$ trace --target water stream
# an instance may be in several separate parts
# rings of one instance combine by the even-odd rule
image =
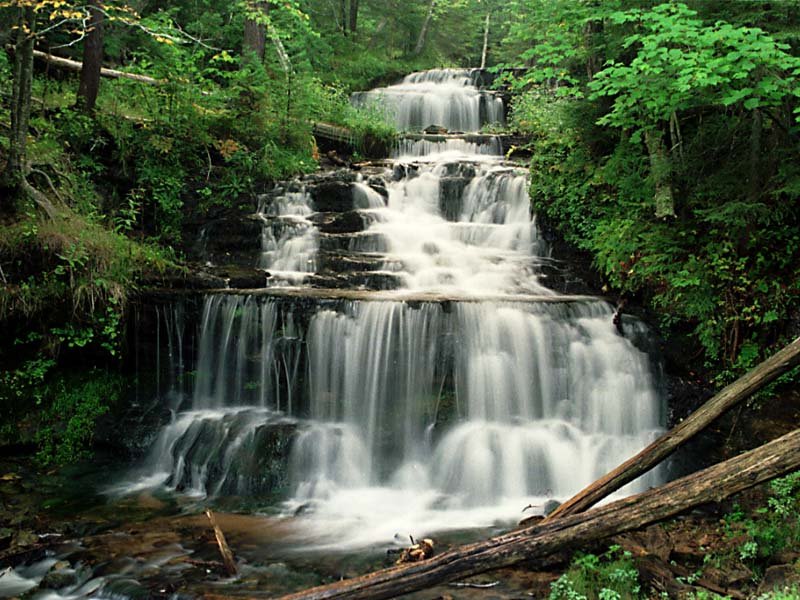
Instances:
[[[262,251],[253,262],[270,273],[275,288],[295,287],[292,299],[267,295],[219,294],[205,297],[199,328],[194,383],[169,424],[161,430],[143,466],[114,490],[125,493],[160,486],[201,497],[268,497],[293,523],[293,535],[307,547],[357,548],[441,532],[512,523],[529,503],[540,509],[548,499],[564,499],[649,443],[665,423],[651,356],[643,348],[648,335],[644,324],[626,319],[623,336],[612,323],[613,307],[599,299],[566,300],[548,287],[540,266],[551,258],[530,210],[526,169],[503,161],[496,138],[482,143],[449,137],[401,141],[389,168],[352,182],[349,214],[356,215],[354,230],[330,232],[318,209],[319,200],[303,182],[288,183],[264,198],[258,212],[263,222]],[[401,84],[355,96],[354,102],[384,106],[403,130],[434,126],[470,133],[503,119],[502,100],[476,87],[472,70],[441,70],[409,75]],[[336,255],[370,274],[345,286],[362,291],[362,300],[342,299],[331,293],[326,300],[301,301]],[[657,482],[658,472],[629,485],[622,493],[637,491]],[[404,301],[398,295],[416,294],[433,300]]]

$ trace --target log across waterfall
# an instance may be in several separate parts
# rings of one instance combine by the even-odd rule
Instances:
[[[180,361],[185,374],[168,376],[164,381],[192,381],[182,395],[173,395],[174,418],[158,434],[145,465],[122,488],[129,491],[160,485],[197,496],[269,497],[292,522],[295,537],[306,548],[361,548],[456,529],[483,528],[516,521],[523,507],[566,498],[648,444],[663,431],[665,412],[647,328],[635,319],[624,319],[622,336],[612,322],[613,307],[601,298],[557,294],[544,268],[553,262],[530,209],[527,170],[502,160],[498,141],[489,136],[463,138],[450,135],[436,140],[411,139],[398,144],[395,159],[384,168],[334,178],[322,176],[282,183],[265,193],[248,227],[254,230],[251,255],[233,252],[269,274],[270,289],[251,292],[208,294],[203,301],[195,354]],[[475,86],[474,71],[442,70],[409,75],[402,83],[355,98],[357,102],[383,103],[406,129],[433,125],[475,132],[484,124],[502,121],[502,101]],[[627,495],[662,481],[664,473],[657,470],[619,492]],[[229,246],[208,253],[207,263],[231,255]],[[202,244],[213,250],[214,232],[208,229]]]

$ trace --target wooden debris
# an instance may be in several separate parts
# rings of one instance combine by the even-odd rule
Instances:
[[[604,539],[619,533],[634,530],[679,514],[695,506],[722,499],[800,468],[800,428],[770,443],[729,460],[635,496],[616,501],[584,513],[572,515],[547,523],[457,548],[420,562],[400,565],[362,576],[286,596],[284,600],[363,599],[376,600],[395,597],[504,567],[543,560],[564,548]]]
[[[205,512],[213,529],[216,541],[221,555],[225,573],[232,577],[238,575],[238,570],[235,562],[233,553],[228,545],[223,532],[217,523],[213,513],[209,508]]]
[[[395,564],[413,563],[422,561],[433,556],[434,550],[434,542],[432,539],[426,538],[417,543],[411,537],[412,546],[403,550]]]
[[[82,62],[72,60],[45,53],[34,49],[34,57],[42,60],[54,66],[73,71],[81,71],[83,66]],[[157,85],[166,83],[148,76],[120,71],[106,68],[101,68],[101,76],[108,78],[118,79],[123,78],[151,85]]]

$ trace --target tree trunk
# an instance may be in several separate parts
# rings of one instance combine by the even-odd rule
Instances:
[[[99,91],[104,50],[104,15],[97,9],[99,0],[91,0],[88,10],[92,16],[84,42],[82,68],[80,74],[80,80],[77,95],[77,106],[88,113],[93,113]]]
[[[649,155],[651,167],[651,173],[655,187],[654,203],[656,218],[675,217],[672,184],[672,166],[669,151],[665,146],[663,132],[659,129],[645,130],[645,140]]]
[[[164,80],[158,80],[152,77],[105,68],[101,68],[100,73],[102,77],[117,79],[122,78],[150,85],[158,85],[167,82]],[[80,62],[52,55],[35,49],[33,54],[35,58],[42,60],[56,67],[79,72],[83,69],[83,64]]]
[[[346,0],[340,0],[340,28],[342,32],[346,37],[347,33],[347,21],[348,23],[347,14],[347,9]]]
[[[454,549],[424,561],[382,570],[360,577],[315,588],[284,597],[284,600],[379,599],[395,597],[496,569],[543,559],[562,549],[604,539],[616,534],[636,529],[675,516],[695,506],[724,499],[736,493],[800,468],[800,429],[764,446],[704,470],[643,493],[589,511]]]
[[[414,49],[413,55],[417,56],[421,54],[424,48],[428,32],[433,15],[436,3],[436,0],[431,0],[428,11]]]
[[[724,413],[800,363],[800,337],[793,342],[726,387],[679,424],[636,455],[589,486],[561,505],[546,518],[547,522],[583,511],[597,503],[661,462],[683,444],[705,428]]]
[[[265,54],[266,42],[266,28],[262,21],[255,18],[246,18],[244,26],[243,45],[243,56],[246,61],[255,57],[258,63],[263,62]],[[266,14],[268,7],[266,3],[262,2],[257,2],[255,6],[256,9]]]
[[[352,34],[355,34],[357,31],[358,15],[359,7],[359,0],[350,0],[349,11],[349,29]]]
[[[749,190],[748,197],[751,202],[757,201],[761,193],[760,177],[762,137],[763,129],[763,114],[761,110],[755,109],[752,114],[752,118],[750,142],[749,173]]]
[[[11,117],[11,128],[9,138],[8,160],[0,181],[0,190],[4,192],[0,196],[0,208],[13,213],[16,208],[16,201],[24,191],[25,177],[27,165],[27,140],[32,99],[33,55],[35,32],[35,16],[33,8],[18,8],[16,21],[17,29],[14,51],[14,64],[12,86]]]
[[[595,75],[601,69],[600,61],[594,47],[594,36],[602,30],[602,21],[587,21],[584,26],[583,33],[584,44],[587,54],[586,70],[588,80],[592,81]]]
[[[491,15],[491,11],[489,11],[486,16],[485,23],[483,43],[482,53],[481,60],[480,68],[485,70],[487,61],[488,53],[488,47],[490,27]]]

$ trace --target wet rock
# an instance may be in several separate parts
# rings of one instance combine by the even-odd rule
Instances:
[[[268,275],[264,270],[248,267],[244,267],[233,265],[215,268],[213,270],[214,275],[220,277],[226,281],[228,287],[232,289],[256,289],[266,287]]]
[[[430,125],[423,130],[424,134],[437,135],[443,135],[448,133],[448,129],[442,126],[436,125]]]
[[[27,530],[23,530],[18,532],[14,537],[13,544],[19,547],[26,547],[35,545],[39,540],[39,536],[32,532]]]
[[[399,181],[405,179],[412,179],[418,175],[419,168],[417,165],[405,163],[397,163],[393,166],[392,181]]]
[[[372,176],[368,178],[367,183],[370,187],[386,199],[388,199],[389,194],[386,185],[385,181],[382,177],[378,176]]]
[[[173,450],[173,457],[185,466],[170,482],[181,490],[197,485],[192,474],[204,469],[207,474],[206,481],[212,488],[205,490],[211,494],[229,496],[236,495],[281,496],[288,487],[288,464],[290,448],[298,426],[293,421],[273,420],[255,413],[242,412],[228,416],[221,420],[206,419],[195,422],[176,443]],[[245,435],[249,440],[247,444],[236,446],[235,441]]]
[[[194,252],[196,258],[203,263],[222,264],[235,264],[251,266],[261,251],[261,235],[263,224],[262,220],[252,215],[244,215],[237,217],[228,217],[211,222],[204,226]]]
[[[554,511],[561,505],[561,502],[551,499],[544,503],[543,514],[546,516],[550,515]]]
[[[64,561],[58,561],[45,576],[42,580],[40,586],[42,588],[56,590],[62,589],[76,584],[78,580],[76,571],[70,567],[70,564]]]
[[[783,565],[770,566],[766,571],[764,577],[759,586],[757,594],[764,594],[778,590],[779,591],[795,586],[800,585],[800,568],[792,564],[787,564]]]
[[[353,185],[354,177],[352,173],[347,173],[347,177],[337,172],[332,178],[324,179],[320,181],[312,181],[307,184],[307,190],[311,196],[314,209],[319,212],[344,212],[353,210]]]
[[[312,222],[319,228],[322,233],[340,234],[345,233],[356,233],[364,230],[365,226],[362,217],[355,211],[340,213],[318,213],[313,215],[308,219]]]

